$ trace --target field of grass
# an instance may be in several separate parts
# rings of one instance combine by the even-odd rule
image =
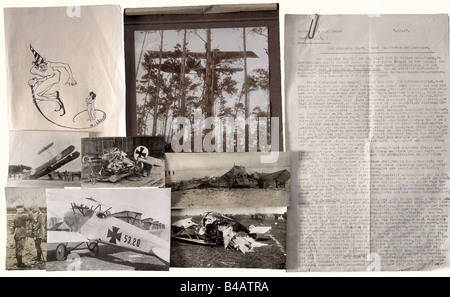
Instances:
[[[170,268],[156,257],[149,255],[137,253],[119,248],[101,244],[99,246],[99,252],[97,257],[92,257],[87,249],[85,244],[83,244],[70,254],[66,260],[58,261],[56,259],[55,251],[58,244],[48,244],[48,259],[46,267],[47,271],[70,271],[74,270],[87,271],[95,271],[108,270],[112,271],[127,270],[154,271],[166,271]],[[68,244],[69,250],[74,248],[79,244],[75,243]]]

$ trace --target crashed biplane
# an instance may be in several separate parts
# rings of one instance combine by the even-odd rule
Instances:
[[[44,151],[46,154],[45,159],[47,160],[41,165],[34,168],[28,166],[20,165],[9,165],[9,174],[20,174],[22,175],[21,179],[26,180],[33,180],[38,179],[47,175],[55,171],[70,162],[78,158],[81,154],[77,151],[75,151],[75,146],[71,145],[66,148],[59,153],[55,156],[50,152],[50,148],[55,144],[52,142],[37,152],[38,155],[43,155]]]
[[[145,177],[149,175],[153,166],[163,166],[163,161],[149,156],[149,152],[147,148],[143,146],[138,146],[134,151],[133,157],[128,156],[125,152],[115,147],[104,149],[102,156],[99,158],[91,157],[87,155],[83,156],[82,163],[89,167],[90,171],[90,176],[89,181],[95,183],[98,181],[115,183],[127,177]],[[100,163],[100,170],[94,170],[94,163],[96,164]]]
[[[175,240],[197,244],[213,246],[223,246],[225,250],[226,248],[238,250],[243,253],[252,252],[254,248],[268,245],[257,241],[258,236],[269,233],[272,227],[267,227],[261,226],[257,227],[252,225],[247,227],[233,219],[218,212],[210,211],[202,215],[201,222],[196,223],[190,218],[183,219],[172,223],[172,238]]]
[[[142,229],[131,222],[120,219],[114,216],[110,211],[113,207],[103,205],[94,199],[90,198],[86,198],[90,203],[94,203],[95,207],[71,202],[70,210],[64,214],[63,222],[71,231],[61,231],[57,230],[59,225],[55,225],[55,228],[47,230],[47,243],[53,243],[57,244],[55,257],[59,261],[65,260],[71,252],[82,249],[81,246],[85,245],[92,257],[97,257],[99,253],[99,246],[102,244],[116,247],[120,249],[157,257],[168,266],[170,255],[170,244],[169,242],[147,230]],[[75,247],[69,249],[69,243],[77,243]]]

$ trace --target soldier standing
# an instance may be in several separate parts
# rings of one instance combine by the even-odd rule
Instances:
[[[28,236],[27,227],[27,222],[29,222],[33,219],[31,215],[25,212],[23,205],[17,205],[16,208],[16,214],[14,218],[13,232],[15,241],[16,255],[17,263],[17,267],[22,268],[28,267],[23,263],[22,258],[23,250],[26,242],[27,234]]]
[[[46,229],[46,218],[45,214],[43,214],[37,206],[33,206],[33,214],[34,218],[33,223],[33,232],[35,244],[35,246],[37,254],[36,258],[36,262],[42,262],[43,260],[43,253],[41,248],[41,244],[44,238],[45,238]]]

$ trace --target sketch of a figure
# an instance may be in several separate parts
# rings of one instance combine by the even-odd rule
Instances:
[[[95,104],[94,106],[95,99],[97,95],[92,91],[91,91],[86,99],[87,110],[89,117],[88,121],[94,121],[97,119],[95,111]]]
[[[70,66],[66,63],[48,61],[39,54],[30,44],[30,49],[34,57],[33,65],[30,71],[34,76],[27,82],[32,89],[34,101],[52,101],[57,102],[60,108],[54,111],[62,111],[61,117],[66,112],[58,90],[53,90],[55,85],[60,84],[61,73],[61,69],[67,72],[69,76],[66,84],[72,86],[76,85],[77,83],[73,76]]]

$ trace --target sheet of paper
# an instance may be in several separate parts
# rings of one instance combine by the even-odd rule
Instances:
[[[5,37],[7,68],[7,89],[10,130],[48,130],[81,131],[111,136],[125,136],[125,97],[123,31],[121,9],[117,5],[89,6],[26,8],[4,8],[5,24]]]
[[[285,39],[294,41],[286,44],[287,148],[296,153],[291,157],[293,202],[299,205],[292,218],[297,227],[291,227],[289,236],[294,252],[288,256],[288,269],[304,271],[405,270],[431,269],[445,264],[448,228],[448,140],[449,132],[448,15],[391,15],[378,17],[360,16],[320,16],[313,21],[312,16],[287,15]]]

